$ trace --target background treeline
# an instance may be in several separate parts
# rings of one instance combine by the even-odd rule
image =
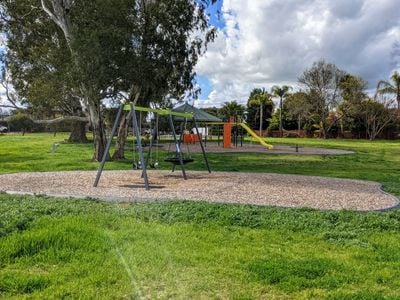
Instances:
[[[225,102],[221,108],[206,108],[205,110],[226,119],[230,116],[235,116],[247,122],[252,129],[256,130],[263,135],[286,136],[301,136],[331,138],[341,137],[348,138],[367,138],[372,140],[376,138],[400,138],[400,76],[398,72],[394,72],[388,81],[383,80],[378,82],[372,96],[368,94],[368,83],[362,78],[341,70],[334,64],[321,60],[316,62],[299,77],[298,81],[300,89],[296,91],[287,86],[273,86],[270,91],[264,88],[253,89],[250,94],[246,105],[242,105],[235,101]],[[278,104],[275,108],[274,99],[278,100]]]

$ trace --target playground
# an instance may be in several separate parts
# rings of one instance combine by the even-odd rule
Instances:
[[[12,194],[43,194],[48,196],[82,198],[88,197],[110,201],[121,201],[126,202],[143,201],[185,200],[287,207],[303,207],[327,210],[346,210],[365,211],[390,209],[398,206],[399,200],[395,197],[384,192],[378,182],[347,179],[269,173],[268,169],[261,170],[263,173],[248,173],[253,170],[249,167],[243,172],[213,172],[207,153],[223,155],[236,152],[239,159],[242,154],[253,154],[260,158],[266,154],[302,156],[304,155],[322,157],[355,154],[352,150],[302,146],[297,143],[291,145],[269,144],[244,123],[236,121],[232,118],[227,122],[222,122],[217,118],[187,104],[181,106],[173,110],[167,110],[138,107],[130,104],[120,106],[101,162],[96,173],[92,171],[51,172],[39,173],[30,172],[0,175],[1,191]],[[127,171],[106,171],[107,155],[111,149],[112,143],[124,110],[128,111],[132,122],[133,150],[131,163],[133,170]],[[202,136],[197,122],[220,126],[223,130],[222,140],[218,134],[218,142],[207,141],[208,129],[203,127],[206,136]],[[160,143],[159,125],[159,117],[167,117],[173,139],[168,143]],[[143,146],[142,112],[151,113],[154,119],[148,121],[150,135],[147,147]],[[187,165],[195,162],[192,153],[201,159],[201,171],[187,171]],[[157,170],[162,160],[166,165],[170,165],[170,171]],[[243,143],[244,131],[253,139],[251,143]],[[193,133],[187,132],[188,122],[194,126]],[[163,154],[164,159],[160,159],[160,150]],[[56,151],[53,143],[52,154]],[[176,128],[180,126],[179,135]],[[228,171],[231,162],[227,163]]]
[[[298,144],[290,145],[270,145],[245,124],[232,121],[222,123],[224,132],[222,143],[209,142],[201,136],[197,121],[216,121],[205,113],[186,104],[174,111],[137,107],[131,105],[120,105],[110,137],[115,135],[124,109],[130,112],[132,123],[132,133],[134,137],[132,171],[106,171],[107,155],[111,149],[113,139],[109,139],[105,153],[96,173],[81,171],[35,173],[30,172],[0,175],[1,191],[12,194],[43,194],[49,196],[83,198],[87,197],[111,201],[150,201],[185,200],[287,207],[304,207],[327,210],[358,210],[363,211],[389,209],[398,205],[398,199],[382,191],[379,182],[282,174],[270,174],[266,168],[262,173],[249,173],[251,167],[244,172],[213,172],[206,152],[219,154],[232,153],[244,154],[253,153],[259,157],[265,154],[325,156],[352,155],[354,151],[316,147],[305,147]],[[143,135],[137,112],[153,113],[154,126],[149,128],[151,136],[146,149],[142,144]],[[160,143],[158,126],[159,116],[168,118],[173,138],[171,143]],[[202,171],[187,171],[187,164],[195,162],[190,153],[197,154],[197,159],[201,157]],[[238,129],[244,129],[256,143],[238,143]],[[157,170],[161,162],[159,151],[166,153],[162,162],[171,166],[170,171]],[[185,131],[188,121],[192,121],[195,133],[188,136]],[[181,126],[180,135],[176,129],[176,117]],[[155,160],[152,154],[156,151]],[[242,131],[239,138],[243,139]]]

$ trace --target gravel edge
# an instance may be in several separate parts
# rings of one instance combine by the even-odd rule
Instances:
[[[344,207],[337,209],[338,208],[322,207],[311,207],[304,203],[298,202],[294,205],[287,205],[287,203],[251,203],[230,201],[225,199],[218,199],[218,197],[210,201],[208,198],[204,198],[200,195],[196,198],[185,198],[185,195],[166,198],[160,196],[139,194],[126,196],[122,194],[118,195],[111,194],[105,195],[86,194],[62,193],[58,193],[58,191],[46,191],[40,192],[36,191],[32,192],[28,190],[14,190],[12,186],[9,186],[1,192],[11,195],[18,195],[47,196],[59,198],[92,199],[111,202],[159,202],[182,201],[199,201],[211,203],[232,204],[242,204],[268,207],[287,208],[307,208],[324,211],[338,210],[359,211],[367,212],[370,211],[387,211],[400,208],[400,202],[399,198],[383,190],[382,184],[372,181],[356,179],[348,179],[328,177],[309,175],[295,175],[287,174],[261,173],[260,174],[276,176],[282,176],[288,178],[293,178],[293,180],[309,177],[310,178],[319,178],[326,181],[344,180],[349,182],[353,181],[356,185],[357,182],[366,183],[371,183],[375,185],[374,189],[392,200],[390,204],[392,206],[371,207],[367,209],[348,208]],[[54,172],[35,172],[11,173],[15,175],[30,174],[58,173],[65,174],[77,172],[77,171],[58,171]],[[255,175],[259,173],[243,172],[232,172],[236,175],[241,174]],[[215,174],[227,175],[232,174],[229,172],[212,172]],[[202,172],[190,171],[196,175],[201,175]],[[111,171],[104,171],[107,172],[114,173],[119,171]],[[85,171],[87,172],[95,172],[93,171]],[[2,174],[5,175],[12,175],[11,174]]]

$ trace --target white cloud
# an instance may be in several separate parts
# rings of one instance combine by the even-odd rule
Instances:
[[[370,87],[375,86],[378,80],[388,78],[392,70],[399,66],[399,57],[393,57],[395,43],[400,41],[400,9],[398,0],[284,0],[260,0],[256,1],[224,0],[222,11],[226,26],[219,34],[215,42],[209,46],[207,53],[199,61],[197,73],[207,77],[212,84],[212,90],[206,102],[196,101],[200,106],[219,105],[226,101],[237,100],[244,104],[253,87],[270,87],[275,84],[285,84],[296,85],[297,79],[305,69],[310,67],[314,61],[324,58],[351,73],[362,76],[369,81]]]

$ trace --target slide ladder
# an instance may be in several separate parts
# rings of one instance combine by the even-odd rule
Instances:
[[[250,128],[244,123],[239,123],[239,125],[243,128],[254,138],[262,145],[269,149],[269,150],[273,149],[273,146],[265,142],[264,139],[259,136]]]

